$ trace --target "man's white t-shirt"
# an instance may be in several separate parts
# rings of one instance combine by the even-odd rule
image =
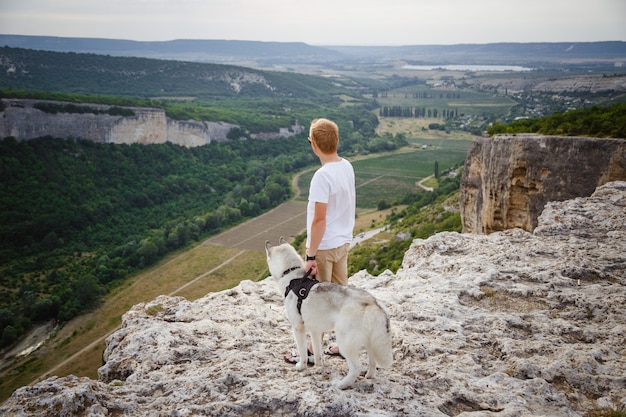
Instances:
[[[334,249],[352,241],[355,221],[355,209],[356,199],[354,170],[350,162],[342,158],[341,161],[327,163],[317,170],[311,180],[307,210],[307,237],[306,248],[310,246],[311,227],[313,219],[316,202],[328,204],[326,216],[326,229],[318,249],[323,250]]]

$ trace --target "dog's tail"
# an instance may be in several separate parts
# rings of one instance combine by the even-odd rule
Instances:
[[[365,320],[369,321],[371,328],[368,353],[373,356],[378,366],[384,368],[389,368],[393,361],[392,344],[389,319],[387,314],[383,308],[378,303],[367,310]]]

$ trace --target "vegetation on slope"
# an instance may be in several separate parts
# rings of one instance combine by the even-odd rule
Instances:
[[[500,134],[533,133],[548,135],[581,136],[600,137],[626,138],[626,104],[617,104],[609,107],[599,107],[595,106],[588,109],[573,110],[563,113],[556,113],[550,116],[536,119],[525,119],[517,120],[507,125],[500,123],[495,123],[487,130],[490,135]]]
[[[383,242],[373,239],[352,250],[349,257],[349,273],[353,274],[363,269],[374,275],[378,275],[388,269],[394,272],[400,267],[405,253],[413,240],[417,238],[425,239],[438,232],[447,231],[455,231],[460,232],[462,228],[460,214],[458,207],[458,193],[460,180],[457,176],[438,179],[437,186],[432,192],[421,190],[407,195],[393,202],[392,206],[407,205],[403,210],[391,214],[385,221],[387,231],[380,233],[386,237]]]
[[[2,47],[0,51],[1,62],[0,87],[29,90],[56,91],[79,94],[96,94],[142,98],[187,96],[205,98],[249,97],[294,97],[319,98],[348,91],[333,80],[294,73],[274,72],[227,65],[128,57],[114,57],[104,55],[54,52]]]

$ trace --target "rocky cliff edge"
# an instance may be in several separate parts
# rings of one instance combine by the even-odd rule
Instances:
[[[466,158],[461,181],[460,194],[461,213],[464,232],[485,234],[516,228],[532,231],[537,225],[537,220],[547,202],[590,196],[597,187],[608,182],[626,180],[626,139],[559,136],[548,136],[532,134],[517,134],[478,138],[472,144]]]
[[[179,297],[161,296],[148,303],[136,305],[123,316],[123,327],[109,337],[98,381],[74,376],[54,377],[16,391],[0,409],[0,415],[15,416],[55,415],[60,416],[224,416],[257,415],[328,416],[586,416],[589,411],[604,408],[626,411],[626,182],[612,182],[598,188],[592,196],[547,204],[533,233],[518,229],[484,235],[440,233],[425,240],[415,240],[405,255],[402,267],[395,275],[388,271],[376,277],[362,271],[351,277],[350,284],[367,289],[384,302],[391,317],[394,363],[390,369],[380,370],[376,381],[359,378],[352,390],[340,391],[330,384],[346,373],[346,364],[338,357],[327,358],[325,368],[311,367],[301,373],[283,361],[283,355],[295,347],[284,311],[282,297],[271,278],[257,283],[247,280],[232,289],[210,295],[192,302]]]

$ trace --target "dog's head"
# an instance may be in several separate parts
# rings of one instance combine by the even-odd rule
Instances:
[[[291,245],[281,236],[279,240],[279,246],[274,246],[268,241],[265,242],[265,247],[267,258],[267,262],[270,273],[273,277],[279,279],[283,276],[284,272],[292,268],[297,267],[303,268],[304,264],[303,260],[294,247]]]

